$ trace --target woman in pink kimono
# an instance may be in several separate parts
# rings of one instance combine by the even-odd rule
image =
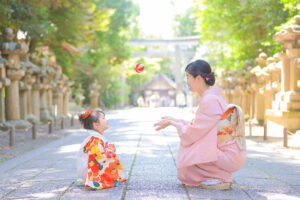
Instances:
[[[191,90],[198,93],[201,97],[200,103],[194,119],[190,122],[169,117],[163,117],[162,120],[155,124],[157,130],[163,129],[171,125],[176,127],[180,140],[180,144],[177,161],[178,175],[179,180],[186,185],[197,186],[208,189],[230,189],[232,182],[232,173],[242,168],[246,157],[243,120],[242,113],[239,107],[234,105],[227,105],[221,95],[221,89],[217,87],[212,87],[215,82],[215,76],[211,69],[210,65],[206,62],[202,60],[197,60],[187,65],[186,70],[187,83]]]

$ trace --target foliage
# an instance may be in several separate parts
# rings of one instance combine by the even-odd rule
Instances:
[[[101,97],[102,103],[109,107],[118,104],[122,98],[119,94],[121,87],[124,87],[124,83],[120,82],[120,77],[123,76],[123,62],[128,59],[130,55],[129,48],[125,45],[132,33],[135,27],[131,25],[136,24],[135,17],[138,13],[137,8],[128,0],[118,1],[120,0],[103,0],[101,6],[111,9],[113,13],[110,18],[110,22],[107,27],[107,30],[99,30],[95,31],[95,38],[88,51],[82,58],[82,62],[90,66],[87,71],[84,67],[84,73],[87,73],[86,80],[88,82],[94,79],[98,80],[98,81],[101,86]]]
[[[57,63],[62,66],[63,70],[76,84],[81,82],[87,98],[89,94],[88,87],[94,79],[97,79],[101,86],[101,100],[109,107],[120,102],[120,95],[117,94],[121,86],[119,79],[123,61],[129,58],[129,51],[125,44],[129,37],[138,33],[136,26],[135,17],[138,13],[137,7],[133,4],[131,0],[60,0],[32,0],[28,1],[20,0],[0,0],[0,25],[1,33],[5,28],[10,27],[16,32],[20,30],[26,33],[28,41],[30,45],[30,50],[33,52],[37,46],[43,46],[47,45],[55,54],[57,58]],[[77,48],[78,52],[71,52],[65,49],[64,42]],[[2,44],[3,38],[0,34],[0,41]],[[90,99],[86,98],[86,103]]]
[[[189,8],[183,15],[179,14],[175,15],[173,29],[176,37],[185,36],[190,36],[196,35],[200,34],[195,31],[196,23],[196,19],[194,15],[193,14],[193,9]]]
[[[299,14],[300,8],[300,4],[299,0],[280,0],[283,4],[285,9],[289,11],[291,16],[293,16],[297,14]]]
[[[293,12],[290,12],[283,7],[285,6],[280,0],[242,0],[238,1],[234,0],[195,0],[195,13],[197,20],[197,25],[199,33],[202,35],[201,44],[209,50],[206,55],[209,61],[219,67],[229,66],[231,68],[240,68],[246,60],[253,61],[256,56],[261,52],[265,52],[269,55],[272,55],[282,47],[273,41],[273,36],[276,31],[274,28],[287,21]]]

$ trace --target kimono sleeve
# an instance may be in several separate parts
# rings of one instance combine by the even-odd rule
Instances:
[[[82,179],[83,180],[85,180],[87,172],[87,168],[88,158],[87,154],[85,154],[82,150],[82,148],[78,151],[77,156],[77,173],[78,177]]]
[[[176,125],[177,130],[181,141],[182,146],[189,146],[201,139],[210,132],[210,130],[216,126],[222,114],[222,109],[217,96],[213,95],[207,95],[205,96],[204,96],[200,104],[194,120],[193,120],[189,123],[184,123],[184,121],[179,121]]]

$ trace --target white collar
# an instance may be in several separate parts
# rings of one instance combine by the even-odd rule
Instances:
[[[87,129],[87,133],[90,134],[88,135],[92,137],[93,136],[105,141],[105,137],[98,132],[90,129]]]

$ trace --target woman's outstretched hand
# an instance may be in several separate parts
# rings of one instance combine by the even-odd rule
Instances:
[[[162,120],[154,124],[154,126],[157,128],[154,130],[158,131],[167,127],[170,125],[176,126],[176,123],[178,120],[174,118],[167,116],[163,117],[162,116]]]

